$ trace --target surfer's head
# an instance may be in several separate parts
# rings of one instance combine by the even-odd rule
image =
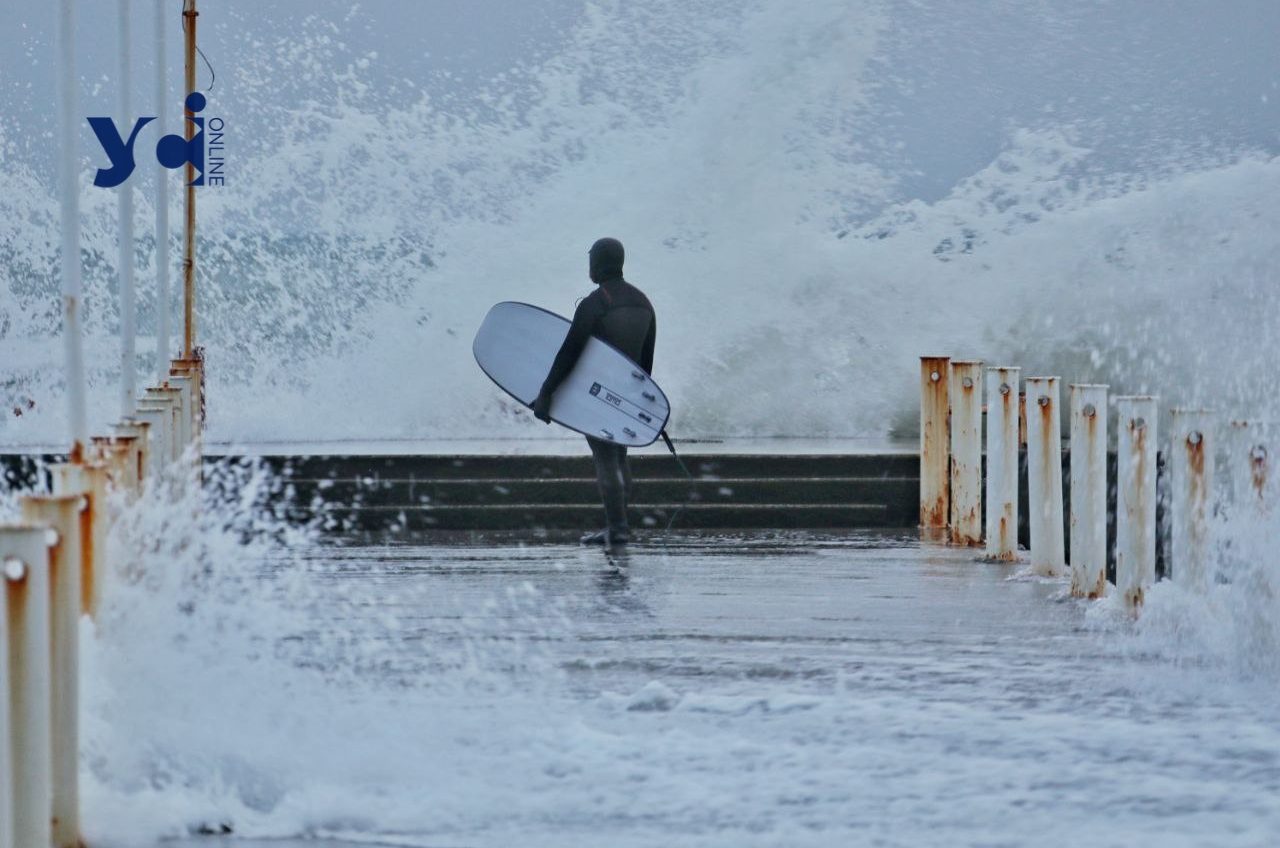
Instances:
[[[589,252],[589,272],[591,280],[598,284],[609,280],[621,278],[625,254],[622,243],[616,239],[606,237],[598,240],[593,244]]]

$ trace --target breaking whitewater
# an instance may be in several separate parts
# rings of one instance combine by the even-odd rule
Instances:
[[[501,299],[527,300],[566,314],[586,291],[585,248],[600,234],[618,235],[628,245],[628,276],[652,296],[660,322],[655,374],[673,400],[676,436],[791,435],[879,436],[914,432],[916,356],[944,352],[1112,386],[1114,393],[1159,392],[1163,406],[1206,404],[1252,418],[1274,412],[1279,240],[1271,224],[1280,213],[1274,60],[1214,107],[1212,83],[1180,78],[1186,62],[1224,63],[1247,19],[1199,9],[1199,27],[1222,32],[1227,46],[1205,46],[1192,21],[1144,35],[1170,49],[1149,55],[1123,41],[1136,13],[1099,6],[1092,18],[1061,2],[1036,12],[980,11],[959,21],[926,3],[588,3],[563,18],[505,72],[483,75],[427,66],[413,79],[359,34],[387,26],[373,10],[273,27],[236,12],[211,17],[207,45],[224,66],[210,99],[235,132],[233,184],[200,192],[199,334],[209,356],[211,439],[525,438],[546,432],[477,373],[469,342],[488,306]],[[62,431],[56,207],[34,94],[16,89],[0,131],[0,351],[5,443],[49,443]],[[90,185],[92,140],[86,130],[83,199],[88,332],[95,420],[111,417],[116,376],[115,196]],[[143,356],[153,349],[152,173],[136,182]],[[85,88],[86,103],[100,100],[110,81]]]
[[[655,375],[673,401],[676,436],[913,436],[918,355],[946,353],[1161,396],[1161,407],[1206,405],[1247,418],[1276,417],[1280,246],[1279,53],[1248,47],[1275,13],[1266,3],[1187,7],[1158,20],[1123,3],[986,4],[959,17],[950,3],[756,2],[565,3],[503,69],[478,69],[446,51],[416,64],[374,36],[392,26],[374,7],[292,21],[233,3],[202,18],[202,43],[220,72],[210,98],[234,132],[232,184],[200,192],[200,338],[208,353],[209,439],[222,442],[537,437],[549,432],[492,387],[471,361],[470,338],[492,302],[517,298],[566,313],[586,290],[586,247],[606,233],[627,243],[629,277],[649,293],[659,314]],[[400,844],[563,844],[567,832],[610,844],[785,845],[1036,842],[1121,846],[1146,833],[1170,845],[1274,845],[1280,829],[1276,688],[1280,673],[1278,516],[1225,511],[1214,518],[1214,585],[1206,602],[1159,583],[1136,624],[1105,601],[1085,608],[1057,585],[1005,580],[997,567],[861,539],[780,544],[761,560],[739,539],[734,571],[778,588],[779,575],[843,581],[801,599],[802,619],[826,599],[847,643],[721,648],[680,617],[682,597],[713,606],[720,590],[681,585],[726,562],[715,550],[640,551],[629,589],[618,592],[577,549],[339,550],[277,520],[282,484],[245,467],[214,473],[205,505],[155,487],[122,520],[112,548],[145,553],[121,566],[85,639],[84,810],[94,844],[135,847],[201,827],[263,837],[332,836]],[[0,447],[64,444],[56,209],[49,156],[52,95],[37,85],[0,91]],[[88,127],[81,193],[92,426],[106,425],[117,413],[116,197],[93,186]],[[135,183],[142,333],[155,327],[152,174]],[[856,617],[949,586],[870,636]],[[21,34],[0,55],[9,80],[46,61]],[[111,96],[112,61],[84,68],[85,107]],[[639,634],[618,669],[601,658],[615,621]],[[84,31],[108,31],[105,7],[82,10]],[[0,520],[16,513],[16,493],[0,491]]]

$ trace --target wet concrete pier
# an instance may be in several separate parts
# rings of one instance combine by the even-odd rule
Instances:
[[[578,845],[642,846],[1025,845],[1261,845],[1280,834],[1280,716],[1267,693],[1208,679],[1213,670],[1171,664],[1119,630],[1086,626],[1085,605],[1064,598],[1063,582],[1009,579],[1016,567],[978,563],[971,552],[925,545],[894,534],[689,534],[666,545],[637,545],[622,560],[576,546],[519,544],[329,547],[308,551],[307,632],[277,634],[277,660],[348,682],[282,700],[266,697],[229,717],[210,704],[189,718],[229,729],[219,754],[236,765],[251,807],[224,820],[244,835],[280,835],[277,841],[184,840],[181,848],[272,848],[384,844],[419,848]],[[328,786],[350,779],[330,771],[333,747],[351,749],[362,765],[360,782],[336,794]],[[309,842],[291,842],[272,817],[276,806],[310,818]],[[263,570],[265,592],[288,566],[283,560]],[[394,811],[395,824],[360,814],[369,808]],[[298,580],[276,587],[298,602]],[[336,735],[316,750],[315,727]],[[254,746],[253,736],[267,727],[273,743]],[[287,762],[273,762],[271,751],[290,751]]]

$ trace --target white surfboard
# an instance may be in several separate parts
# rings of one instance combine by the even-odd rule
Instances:
[[[640,366],[609,344],[593,336],[588,340],[575,367],[558,388],[552,400],[550,418],[575,431],[625,446],[640,447],[656,441],[669,419],[670,407],[666,396]],[[500,302],[490,309],[473,340],[473,354],[480,367],[498,386],[526,405],[533,404],[571,324],[562,316],[523,302]]]

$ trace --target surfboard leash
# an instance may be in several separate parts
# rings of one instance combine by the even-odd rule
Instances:
[[[685,500],[671,515],[664,531],[664,544],[678,515],[684,510],[691,500],[694,493],[693,485],[695,481],[694,477],[678,454],[671,439],[664,428],[659,434],[678,465],[689,481],[691,486]]]

